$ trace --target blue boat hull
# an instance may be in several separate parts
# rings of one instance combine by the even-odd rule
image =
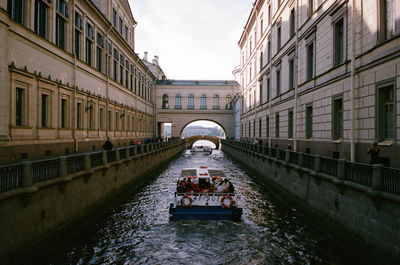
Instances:
[[[212,206],[200,206],[182,207],[180,206],[176,207],[171,204],[169,211],[171,215],[170,220],[176,221],[179,220],[225,220],[240,221],[242,213],[242,208],[233,207],[229,208],[218,207]]]

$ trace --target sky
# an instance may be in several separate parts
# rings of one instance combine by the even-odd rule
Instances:
[[[159,56],[159,63],[168,79],[203,80],[234,80],[232,73],[235,66],[239,65],[240,61],[238,42],[251,10],[254,0],[129,0],[133,15],[137,23],[135,30],[135,51],[142,59],[144,52],[148,51],[148,61],[152,61],[154,55]]]

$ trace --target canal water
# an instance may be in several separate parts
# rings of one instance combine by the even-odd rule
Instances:
[[[127,196],[123,203],[104,210],[106,214],[85,220],[77,227],[72,228],[54,243],[30,255],[29,263],[34,264],[194,264],[365,264],[373,263],[368,258],[354,252],[354,248],[341,241],[318,225],[316,221],[296,209],[254,180],[255,177],[247,173],[220,151],[214,149],[211,155],[201,153],[191,154],[187,151],[162,170],[160,174],[138,191]],[[168,209],[176,182],[182,168],[204,166],[223,169],[234,185],[239,197],[239,203],[244,208],[241,222],[221,221],[169,221]]]

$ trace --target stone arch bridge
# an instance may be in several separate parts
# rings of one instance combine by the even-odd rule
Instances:
[[[193,136],[186,138],[186,147],[188,148],[192,148],[193,145],[196,141],[201,140],[206,140],[211,142],[215,144],[217,150],[218,148],[219,150],[220,141],[221,143],[221,138],[215,136],[203,135],[195,135],[197,136]]]
[[[231,100],[232,100],[235,94],[239,92],[239,84],[235,81],[207,80],[203,81],[199,80],[161,80],[157,82],[156,97],[156,112],[157,132],[159,136],[163,136],[163,123],[171,123],[171,136],[176,137],[181,137],[183,129],[191,122],[202,120],[211,121],[217,123],[224,130],[226,138],[234,136],[234,112]]]

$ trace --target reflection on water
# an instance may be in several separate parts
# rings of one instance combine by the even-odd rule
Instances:
[[[130,196],[125,203],[115,208],[103,219],[97,220],[83,233],[69,235],[64,246],[52,246],[51,253],[39,258],[41,264],[207,264],[366,264],[365,260],[361,261],[359,257],[351,254],[349,249],[326,232],[319,228],[295,209],[288,206],[280,200],[264,191],[264,189],[220,151],[214,150],[212,156],[201,153],[191,154],[187,151],[178,159],[173,162],[156,178],[137,193]],[[235,186],[237,192],[240,197],[239,202],[244,211],[241,222],[221,221],[187,221],[169,222],[168,208],[176,181],[182,168],[202,166],[203,164],[211,168],[222,168]]]

